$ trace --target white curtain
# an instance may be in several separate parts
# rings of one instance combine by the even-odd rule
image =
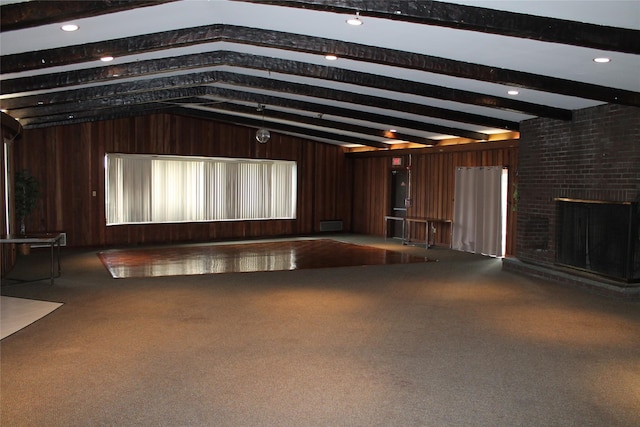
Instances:
[[[506,215],[506,183],[507,177],[506,170],[501,167],[461,167],[456,170],[454,196],[454,210],[452,240],[452,248],[459,250],[493,256],[504,256],[505,244],[504,240]]]
[[[107,225],[143,223],[190,222],[205,221],[269,219],[294,219],[296,214],[297,178],[297,165],[292,161],[139,155],[110,153],[106,155],[106,196],[105,205]]]

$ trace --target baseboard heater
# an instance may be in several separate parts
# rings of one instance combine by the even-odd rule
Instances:
[[[67,244],[66,239],[67,237],[66,233],[61,233],[62,236],[60,240],[60,246],[66,246]],[[48,244],[36,243],[38,244],[30,244],[31,248],[50,247],[50,245]]]
[[[339,220],[332,220],[330,221],[320,221],[320,231],[323,232],[333,232],[342,231],[343,229],[343,221]]]

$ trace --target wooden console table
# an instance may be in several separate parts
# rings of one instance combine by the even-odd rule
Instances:
[[[28,235],[11,234],[0,237],[0,243],[31,244],[46,244],[50,246],[51,266],[51,273],[50,275],[51,285],[54,285],[54,279],[60,276],[61,272],[60,253],[60,243],[63,235],[60,233],[46,233],[44,234],[26,234]],[[56,252],[57,254],[57,276],[55,270],[55,266]],[[55,249],[57,246],[57,252]]]

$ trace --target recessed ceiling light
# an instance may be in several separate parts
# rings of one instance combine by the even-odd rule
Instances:
[[[514,96],[519,94],[519,91],[517,90],[510,90],[506,93],[508,93],[508,95],[510,95]]]
[[[394,133],[398,132],[397,131],[396,129],[389,129],[389,132]]]
[[[66,32],[70,32],[77,31],[79,28],[79,26],[75,24],[66,24],[61,26],[61,29]]]
[[[593,61],[597,63],[607,63],[611,61],[611,59],[606,57],[598,57],[593,59]]]
[[[99,59],[103,62],[109,62],[113,60],[115,58],[112,56],[104,56]]]
[[[359,17],[359,12],[356,12],[356,16],[352,18],[346,20],[346,23],[353,26],[359,26],[363,24],[363,22]]]
[[[332,54],[327,54],[326,56],[325,54],[325,59],[329,60],[330,61],[334,61],[338,59],[338,57],[336,55]]]

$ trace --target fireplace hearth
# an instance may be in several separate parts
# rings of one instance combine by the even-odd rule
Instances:
[[[627,202],[613,202],[557,198],[556,203],[557,212],[556,231],[556,264],[600,275],[620,281],[629,282],[640,282],[640,213],[637,203]]]

